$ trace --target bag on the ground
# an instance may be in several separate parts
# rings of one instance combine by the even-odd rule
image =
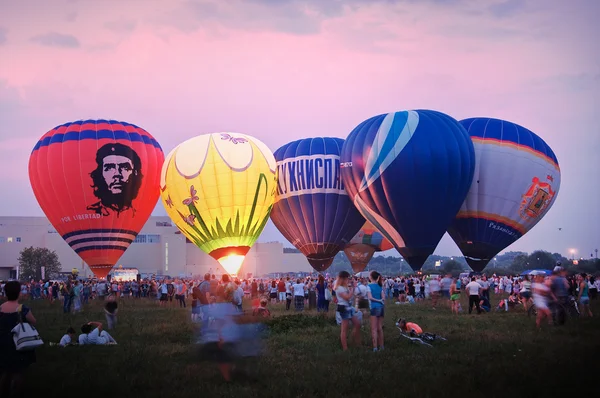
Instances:
[[[33,350],[37,347],[41,346],[44,344],[36,328],[23,320],[22,309],[22,305],[18,306],[19,322],[12,330],[14,343],[17,351],[28,351]]]

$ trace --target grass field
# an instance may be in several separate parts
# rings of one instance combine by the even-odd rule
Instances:
[[[598,384],[596,378],[600,370],[600,305],[596,301],[591,309],[597,313],[597,318],[570,319],[565,326],[535,329],[534,321],[522,312],[451,316],[446,306],[433,310],[428,302],[411,305],[387,305],[385,326],[386,349],[382,352],[371,353],[368,327],[363,332],[363,345],[342,353],[339,342],[339,329],[332,316],[325,318],[306,312],[310,320],[283,317],[287,314],[280,305],[274,306],[272,323],[265,354],[246,365],[258,380],[225,384],[213,363],[200,361],[193,339],[193,327],[189,319],[189,309],[159,308],[153,300],[122,299],[120,303],[118,328],[112,333],[119,346],[45,347],[38,349],[38,361],[29,370],[27,396],[81,396],[166,397],[235,396],[239,397],[392,396],[444,397],[449,396],[488,397],[536,397],[575,387],[578,395]],[[38,321],[38,328],[45,342],[58,341],[69,325],[79,328],[86,321],[104,321],[101,302],[94,302],[78,315],[63,315],[61,303],[29,302]],[[433,349],[400,339],[393,322],[401,316],[416,322],[426,330],[443,335],[448,341],[438,343]]]

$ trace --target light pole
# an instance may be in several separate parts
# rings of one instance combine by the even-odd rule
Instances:
[[[576,249],[570,249],[570,252],[572,261],[576,258],[574,258],[576,251]]]

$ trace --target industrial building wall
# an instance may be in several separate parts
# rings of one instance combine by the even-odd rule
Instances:
[[[224,271],[218,262],[191,243],[187,243],[185,238],[171,222],[168,217],[152,216],[145,225],[136,239],[116,264],[125,268],[136,268],[143,274],[169,275],[174,277],[183,276],[202,275],[207,272],[222,275]],[[64,272],[75,268],[79,269],[81,277],[91,276],[91,272],[78,256],[54,229],[45,217],[0,217],[0,277],[17,267],[20,250],[30,246],[47,248],[56,251]],[[283,253],[283,244],[279,242],[256,243],[248,254],[238,274],[244,278],[250,273],[253,277],[280,272],[309,272],[311,268],[304,255],[297,253]]]

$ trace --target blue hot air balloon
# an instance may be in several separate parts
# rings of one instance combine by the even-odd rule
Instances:
[[[482,271],[491,259],[498,253],[510,245],[532,228],[541,220],[553,204],[559,191],[561,175],[557,158],[548,145],[539,137],[528,129],[510,122],[491,118],[472,118],[460,121],[470,135],[475,148],[476,166],[473,182],[466,198],[458,214],[448,230],[449,234],[465,256],[467,262],[474,271]]]
[[[340,153],[344,139],[326,137],[301,139],[284,145],[274,153],[278,170],[278,182],[274,205],[271,214],[272,221],[285,238],[304,254],[314,269],[321,273],[330,266],[336,254],[349,242],[365,223],[364,219],[354,206],[345,190],[340,174]]]
[[[475,160],[473,144],[466,130],[453,118],[440,112],[428,110],[418,110],[383,114],[364,121],[352,131],[344,144],[341,157],[342,177],[347,190],[355,205],[362,215],[390,240],[394,246],[415,271],[419,269],[434,250],[457,213],[469,189],[474,172]]]

